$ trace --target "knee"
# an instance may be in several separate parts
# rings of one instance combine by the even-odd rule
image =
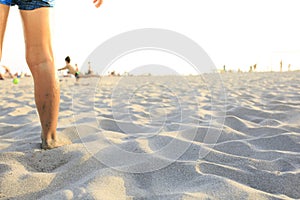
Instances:
[[[44,56],[38,55],[33,56],[35,55],[31,56],[26,56],[26,60],[28,65],[30,69],[34,69],[41,66],[46,65],[52,65],[54,64],[54,60],[52,56],[42,55]]]
[[[44,77],[47,75],[51,75],[55,74],[55,69],[54,62],[52,57],[45,57],[41,59],[31,58],[32,57],[28,58],[27,56],[27,62],[34,79]]]
[[[53,56],[51,48],[46,48],[42,46],[34,46],[32,47],[27,47],[26,50],[26,60],[28,65],[30,69],[37,67],[38,67],[47,63],[49,66],[49,64],[53,64],[54,62]]]

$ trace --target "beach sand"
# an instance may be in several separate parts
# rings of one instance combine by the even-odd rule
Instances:
[[[181,199],[185,200],[200,199],[300,199],[300,72],[267,73],[235,73],[221,74],[213,77],[209,75],[180,77],[110,77],[81,79],[77,84],[73,78],[65,78],[61,80],[61,100],[58,129],[59,135],[69,138],[73,144],[50,150],[40,150],[40,127],[33,96],[33,84],[31,78],[22,78],[17,86],[9,80],[0,81],[1,100],[0,105],[0,199],[150,199]]]

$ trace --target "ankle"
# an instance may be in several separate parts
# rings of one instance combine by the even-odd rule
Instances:
[[[42,140],[48,142],[49,141],[53,141],[57,140],[57,136],[56,132],[48,132],[46,133],[42,132],[41,137]]]

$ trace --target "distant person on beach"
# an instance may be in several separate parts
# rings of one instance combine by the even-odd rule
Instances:
[[[250,66],[249,71],[250,72],[254,71],[253,70],[252,66]]]
[[[94,73],[92,69],[91,64],[92,63],[88,62],[88,66],[89,64],[88,69],[87,75],[93,75],[93,73]]]
[[[60,97],[60,92],[59,83],[53,59],[50,25],[50,8],[54,6],[54,0],[49,1],[33,0],[28,1],[22,0],[23,1],[11,0],[0,0],[0,61],[1,63],[3,41],[9,12],[11,6],[17,5],[20,11],[23,24],[26,52],[26,60],[32,74],[34,82],[35,103],[38,111],[42,129],[41,137],[42,141],[42,149],[49,149],[61,146],[66,144],[69,142],[64,141],[58,137],[56,132],[58,117]],[[91,0],[97,8],[102,4],[102,0]]]
[[[68,56],[65,58],[66,66],[60,69],[57,70],[59,71],[68,69],[66,70],[68,70],[68,74],[74,75],[76,77],[76,81],[80,80],[79,79],[79,71],[77,71],[78,69],[78,67],[76,71],[76,68],[75,68],[70,64],[71,60],[69,56]]]
[[[4,80],[6,78],[13,78],[13,77],[12,73],[11,73],[9,68],[1,64],[0,65],[0,80]]]
[[[79,71],[79,69],[77,64],[75,64],[75,69],[78,73]]]

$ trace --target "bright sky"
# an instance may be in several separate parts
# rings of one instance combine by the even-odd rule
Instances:
[[[53,38],[55,58],[57,67],[64,67],[64,58],[69,54],[73,64],[77,63],[80,67],[92,51],[103,42],[120,33],[141,28],[160,28],[172,30],[181,33],[198,43],[207,53],[220,70],[225,63],[227,69],[236,69],[248,70],[250,65],[257,63],[258,70],[279,70],[279,65],[281,58],[283,62],[283,69],[287,71],[287,65],[291,64],[292,69],[300,69],[300,36],[299,21],[300,17],[299,6],[299,0],[254,0],[250,1],[230,0],[153,0],[104,0],[104,4],[99,9],[95,9],[91,0],[56,0],[56,6],[53,10]],[[10,14],[5,38],[2,61],[14,71],[28,71],[25,60],[22,26],[17,7],[13,7]],[[156,61],[156,64],[167,64],[163,62]]]

